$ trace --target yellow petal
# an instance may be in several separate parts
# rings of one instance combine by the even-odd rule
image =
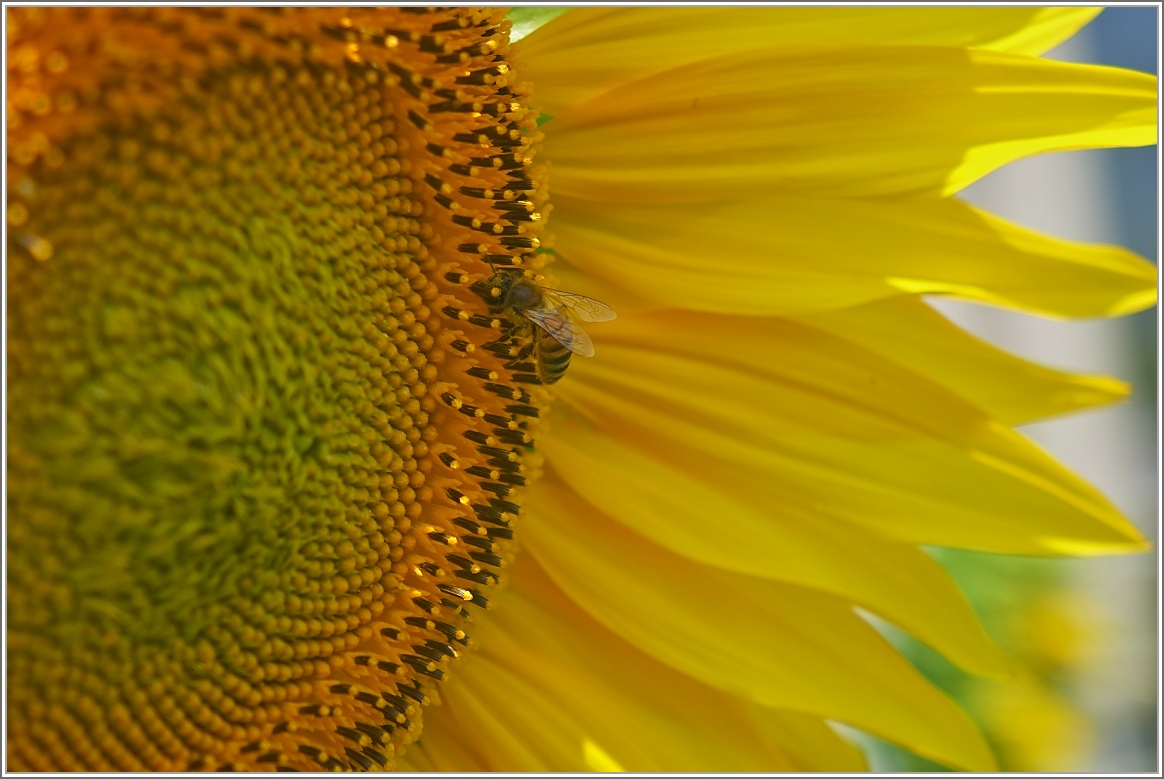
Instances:
[[[498,608],[474,630],[481,649],[469,656],[448,688],[444,705],[428,712],[424,742],[432,726],[449,731],[468,719],[473,725],[456,731],[469,748],[484,755],[488,770],[591,771],[859,771],[863,764],[860,754],[816,717],[765,709],[712,688],[661,663],[612,634],[565,596],[527,555],[510,572],[510,587],[498,597]]]
[[[751,48],[781,49],[801,45],[903,45],[970,46],[1037,55],[1066,39],[1096,15],[1099,9],[1078,8],[966,7],[900,7],[668,8],[578,8],[536,30],[521,42],[522,74],[534,82],[539,103],[552,115],[624,83],[699,60]]]
[[[559,392],[598,431],[681,468],[698,456],[719,464],[711,476],[726,492],[763,496],[766,506],[801,508],[843,518],[899,541],[1025,554],[1092,554],[1143,550],[1145,544],[1137,531],[1103,496],[1021,436],[927,379],[859,346],[787,320],[737,318],[677,312],[646,317],[623,317],[595,332],[598,358],[576,361]]]
[[[1007,425],[1019,425],[1085,408],[1108,404],[1126,398],[1131,390],[1126,383],[1107,376],[1072,374],[1053,370],[1006,353],[959,328],[917,297],[899,297],[856,307],[804,316],[797,319],[835,336],[863,346],[929,378],[951,392],[961,396]]]
[[[753,705],[747,705],[765,740],[781,744],[789,755],[797,771],[806,772],[863,772],[868,770],[863,753],[839,735],[829,724],[818,717],[793,712],[781,711]]]
[[[573,489],[604,514],[679,555],[727,570],[821,590],[866,608],[910,632],[970,671],[991,675],[1007,675],[1010,665],[984,632],[967,602],[938,564],[913,546],[890,541],[865,528],[805,506],[775,503],[765,490],[723,481],[718,450],[702,450],[701,443],[715,444],[683,421],[663,414],[656,422],[669,425],[669,437],[661,443],[678,449],[670,459],[640,448],[634,440],[591,429],[583,420],[564,416],[554,419],[553,434],[543,441],[542,450],[557,477],[538,484],[526,501],[532,511],[554,516],[554,522],[583,524],[590,520],[569,513],[569,492]],[[583,401],[618,425],[635,412],[603,397],[600,405]]]
[[[996,39],[967,45],[977,48],[1031,55],[1040,55],[1072,37],[1104,9],[1100,7],[1022,8],[1031,14],[1024,24],[1014,26],[1013,32],[1002,35]],[[1006,10],[1017,11],[1021,9],[1012,8]],[[1004,9],[994,8],[999,11]]]
[[[468,745],[464,733],[473,732],[474,722],[460,722],[448,704],[429,707],[424,713],[424,728],[420,740],[407,747],[404,753],[396,758],[396,771],[401,772],[438,772],[483,773],[489,770],[487,761],[475,753]]]
[[[595,618],[655,658],[710,685],[767,706],[838,720],[874,733],[950,765],[971,770],[990,770],[993,764],[989,750],[970,721],[951,701],[937,691],[844,602],[813,590],[725,572],[674,555],[597,512],[578,505],[557,503],[553,508],[562,514],[530,514],[523,529],[528,549],[558,586]],[[731,522],[731,516],[719,516],[708,506],[707,533],[716,533],[716,523]]]
[[[628,205],[559,197],[554,214],[557,251],[590,274],[663,303],[704,311],[758,315],[795,314],[846,307],[907,292],[941,294],[1063,317],[1118,315],[1152,306],[1156,295],[1156,267],[1124,248],[1064,241],[1020,227],[954,199],[921,198],[855,200],[800,196],[767,197],[742,202],[654,205]]]
[[[552,163],[555,194],[623,203],[703,201],[795,192],[847,197],[927,193],[948,194],[1018,157],[1055,150],[1154,144],[1156,137],[1156,79],[1151,75],[1113,68],[1062,63],[986,50],[887,46],[837,49],[797,47],[730,54],[635,81],[558,114],[546,126],[545,156]]]

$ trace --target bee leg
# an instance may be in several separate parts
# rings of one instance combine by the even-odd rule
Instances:
[[[532,340],[523,345],[519,350],[504,366],[508,370],[522,372],[533,372],[534,366],[530,359],[534,352],[536,347],[536,340]]]

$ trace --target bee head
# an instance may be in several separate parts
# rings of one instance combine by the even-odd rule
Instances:
[[[515,294],[522,300],[526,299],[521,293],[521,288],[529,285],[523,279],[523,275],[515,270],[497,270],[491,275],[478,281],[471,286],[471,290],[483,299],[490,308],[491,313],[497,313],[508,307],[520,307],[521,303],[513,298]]]

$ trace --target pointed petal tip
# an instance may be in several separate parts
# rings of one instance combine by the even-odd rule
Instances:
[[[1151,280],[1152,286],[1130,294],[1114,304],[1109,313],[1113,317],[1123,316],[1139,312],[1152,307],[1157,303],[1156,273],[1153,265],[1152,279]]]
[[[1078,557],[1092,557],[1118,555],[1143,554],[1154,550],[1154,544],[1142,536],[1136,529],[1130,527],[1123,529],[1127,540],[1119,541],[1084,541],[1076,539],[1054,538],[1042,538],[1042,545],[1054,555]]]

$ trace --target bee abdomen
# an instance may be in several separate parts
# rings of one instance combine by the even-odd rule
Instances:
[[[551,337],[543,336],[539,338],[537,353],[537,368],[538,375],[545,384],[553,384],[563,376],[569,365],[571,357],[571,352]]]

